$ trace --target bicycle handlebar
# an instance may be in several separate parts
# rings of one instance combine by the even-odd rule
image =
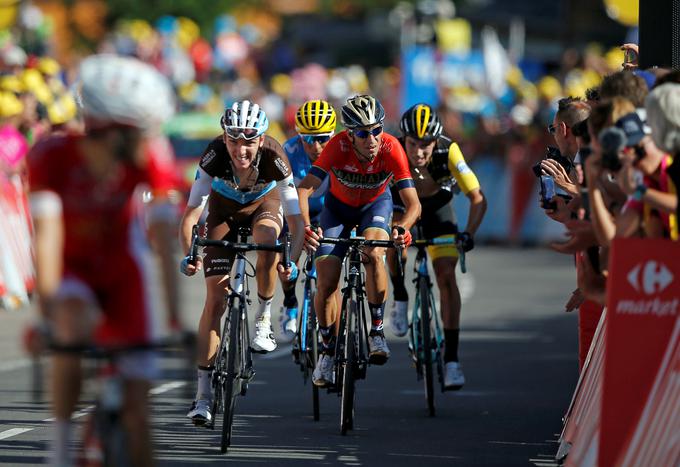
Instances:
[[[454,238],[449,237],[428,239],[421,239],[413,240],[410,246],[419,248],[423,248],[428,246],[445,245],[454,245],[458,251],[459,261],[462,273],[466,273],[467,271],[465,258],[466,254],[461,244],[458,240],[457,234]]]
[[[224,240],[213,240],[201,238],[198,234],[198,225],[194,225],[192,229],[192,239],[189,257],[189,261],[194,265],[198,255],[198,247],[218,247],[227,249],[238,252],[259,251],[282,252],[284,257],[284,264],[290,265],[290,254],[292,239],[291,234],[287,232],[285,241],[283,243],[274,245],[257,243],[235,242]]]

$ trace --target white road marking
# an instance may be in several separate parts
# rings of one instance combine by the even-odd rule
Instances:
[[[150,395],[159,395],[181,387],[185,385],[186,381],[170,381],[172,382],[165,383],[150,390]],[[0,440],[4,440],[36,429],[37,427],[28,428],[22,427],[20,428],[14,428],[1,432],[0,433]],[[94,409],[94,405],[90,405],[76,412],[72,416],[72,420],[75,420],[84,416],[89,413]],[[42,423],[51,423],[55,421],[55,418],[49,418],[42,420]]]
[[[4,440],[17,435],[33,430],[33,428],[14,428],[1,432],[0,433],[0,440]]]
[[[18,369],[27,367],[31,365],[31,359],[26,358],[22,358],[14,361],[0,363],[0,372],[5,372],[12,371]]]

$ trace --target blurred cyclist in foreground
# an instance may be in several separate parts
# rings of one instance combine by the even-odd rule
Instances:
[[[80,98],[86,129],[86,134],[49,137],[37,144],[29,156],[30,196],[31,210],[35,226],[35,251],[40,313],[55,343],[61,345],[95,344],[116,346],[148,343],[154,334],[148,296],[149,282],[144,265],[142,229],[135,211],[137,186],[146,182],[151,189],[161,189],[165,182],[148,166],[143,149],[144,131],[155,127],[174,113],[174,94],[166,78],[150,66],[135,59],[106,55],[96,55],[83,60],[80,69]],[[134,465],[147,466],[153,463],[149,421],[148,392],[151,380],[158,372],[157,364],[151,352],[136,352],[120,358],[119,369],[125,381],[124,393],[123,424],[128,434],[128,449]],[[52,385],[55,424],[54,451],[50,463],[59,466],[72,465],[71,455],[68,450],[73,430],[72,414],[79,399],[82,376],[79,356],[57,353],[53,358]]]

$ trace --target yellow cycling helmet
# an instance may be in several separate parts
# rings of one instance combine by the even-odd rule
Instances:
[[[298,109],[295,119],[295,123],[297,132],[303,134],[329,134],[335,131],[337,117],[334,109],[329,103],[323,100],[311,100],[306,102]]]

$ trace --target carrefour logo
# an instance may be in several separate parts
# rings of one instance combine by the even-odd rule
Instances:
[[[667,289],[674,282],[674,277],[670,270],[662,263],[652,260],[637,265],[627,273],[627,280],[636,292],[643,293],[648,296],[657,295]],[[660,317],[677,315],[680,304],[680,299],[676,297],[666,300],[661,299],[657,296],[634,300],[620,300],[616,306],[616,312],[621,314],[638,315],[651,315]]]
[[[637,292],[641,291],[648,295],[660,293],[668,287],[673,281],[674,277],[670,270],[662,263],[652,260],[645,263],[636,265],[629,273],[627,277],[628,281]]]

